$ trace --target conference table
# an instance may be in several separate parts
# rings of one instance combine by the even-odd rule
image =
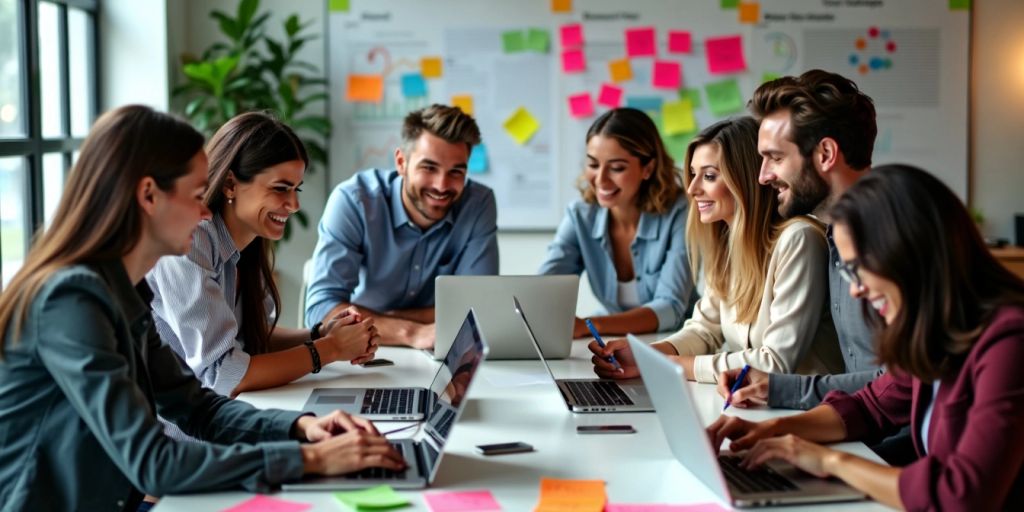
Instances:
[[[420,495],[431,490],[489,490],[505,511],[530,511],[538,502],[540,477],[604,480],[609,503],[656,503],[681,504],[714,502],[729,508],[673,458],[655,413],[619,413],[573,414],[567,409],[554,383],[538,360],[511,361],[485,361],[471,386],[463,415],[456,423],[434,482],[424,491],[398,491],[410,501],[409,511],[429,510]],[[382,346],[377,356],[395,361],[395,366],[366,368],[338,362],[327,366],[317,375],[308,375],[284,387],[240,394],[238,398],[261,408],[300,409],[314,387],[429,386],[439,364],[420,350]],[[223,510],[253,497],[252,492],[232,491],[187,495],[165,496],[157,505],[156,512]],[[585,340],[575,340],[569,358],[549,361],[557,378],[593,377],[592,366]],[[690,383],[701,418],[708,425],[718,417],[724,404],[713,385]],[[328,492],[276,492],[274,498],[312,504],[312,511],[341,511],[348,510]],[[480,455],[475,449],[475,445],[522,441],[534,446],[534,452],[489,456]],[[630,424],[636,429],[636,434],[578,435],[577,425]],[[763,408],[743,409],[732,407],[728,412],[754,421],[797,412]],[[835,447],[880,462],[878,457],[862,443],[839,443]],[[828,504],[828,509],[865,510],[888,510],[875,502],[857,502],[845,504]],[[382,433],[408,424],[399,422],[376,423]],[[813,506],[799,506],[791,510],[810,510]],[[647,341],[659,336],[647,335]]]

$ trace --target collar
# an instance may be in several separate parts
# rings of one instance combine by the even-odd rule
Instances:
[[[646,212],[641,212],[639,223],[637,228],[636,239],[657,239],[660,227],[662,215]],[[608,236],[608,225],[610,214],[609,208],[599,207],[595,217],[591,232],[592,239],[602,239]]]
[[[240,254],[222,216],[218,213],[213,215],[211,222],[214,228],[214,233],[217,239],[217,249],[222,261],[232,261],[236,263],[240,257]]]
[[[457,201],[451,207],[443,218],[426,229],[421,229],[419,226],[412,222],[406,210],[402,200],[404,179],[397,171],[392,171],[389,187],[390,193],[389,199],[393,228],[397,229],[403,226],[408,225],[425,232],[429,231],[442,224],[454,224],[453,213],[464,199],[469,191],[470,185],[468,179],[462,193]]]
[[[92,266],[108,285],[113,296],[134,331],[139,322],[149,318],[150,310],[150,304],[153,298],[153,294],[145,279],[141,280],[139,284],[135,285],[131,282],[123,263],[120,259],[112,259],[98,262]]]

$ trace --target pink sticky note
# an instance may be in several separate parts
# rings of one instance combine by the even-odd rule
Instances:
[[[576,118],[588,117],[594,114],[594,105],[589,92],[579,93],[568,97],[569,110],[571,115]]]
[[[560,29],[561,44],[563,49],[577,48],[582,46],[584,41],[583,36],[583,30],[582,25],[578,23],[563,25]]]
[[[423,494],[423,498],[431,512],[496,512],[502,509],[488,490],[476,491],[431,492]]]
[[[747,70],[743,49],[742,37],[737,35],[705,39],[705,44],[708,66],[710,74],[720,74],[741,72]]]
[[[656,56],[655,31],[655,27],[637,28],[629,29],[625,30],[626,48],[627,56],[631,57]]]
[[[668,49],[670,53],[690,53],[692,50],[692,42],[691,33],[688,31],[669,31],[668,38]]]
[[[609,84],[602,84],[599,94],[598,101],[599,104],[611,108],[617,108],[622,105],[623,89],[617,86]]]
[[[727,512],[727,510],[714,503],[707,503],[688,505],[648,504],[609,504],[606,505],[604,512]]]
[[[311,504],[288,501],[273,498],[267,496],[260,495],[229,508],[223,510],[222,512],[300,512],[312,508]]]
[[[653,67],[653,87],[664,89],[680,89],[682,76],[681,67],[679,62],[655,60]]]
[[[583,50],[576,50],[567,50],[562,52],[562,62],[563,72],[568,73],[579,73],[584,71],[586,67]]]

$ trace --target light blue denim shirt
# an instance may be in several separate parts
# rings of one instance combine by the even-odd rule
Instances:
[[[378,311],[430,307],[434,305],[434,279],[439,275],[493,275],[498,273],[498,251],[496,235],[496,205],[493,192],[484,185],[467,180],[461,197],[442,220],[423,231],[411,221],[402,203],[402,179],[397,171],[372,169],[359,173],[337,186],[330,196],[318,227],[319,239],[313,255],[313,269],[306,297],[305,322],[310,326],[320,321],[339,303],[352,303]]]
[[[688,316],[696,299],[694,280],[689,270],[687,249],[685,241],[685,223],[688,205],[686,198],[681,196],[667,213],[662,214],[642,213],[635,238],[631,245],[631,253],[636,275],[637,294],[642,306],[653,310],[658,319],[658,331],[677,330]],[[620,305],[618,295],[618,280],[612,257],[610,237],[608,231],[609,211],[601,206],[578,200],[568,206],[564,217],[548,250],[547,258],[538,271],[539,274],[580,274],[586,270],[591,289],[607,312],[612,314],[631,309]]]

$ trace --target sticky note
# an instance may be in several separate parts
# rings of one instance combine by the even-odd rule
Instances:
[[[611,80],[615,82],[619,82],[631,80],[633,76],[631,64],[629,58],[623,58],[610,61],[608,63]]]
[[[383,77],[379,75],[358,75],[354,74],[349,76],[346,97],[347,101],[354,102],[365,102],[380,103],[383,98]]]
[[[686,153],[689,145],[696,133],[689,133],[671,136],[663,133],[662,139],[668,153],[676,162],[680,167],[684,164]]]
[[[526,43],[524,35],[521,30],[510,30],[502,33],[501,38],[502,36],[503,51],[506,53],[516,53],[524,51],[526,47]]]
[[[772,81],[777,79],[780,78],[780,75],[776,73],[770,72],[764,72],[762,76],[761,83],[764,83]]]
[[[539,53],[547,53],[550,45],[550,36],[548,30],[537,28],[532,28],[528,30],[526,37],[525,46],[527,50]]]
[[[949,0],[949,10],[969,10],[971,6],[971,0]]]
[[[350,8],[350,0],[329,0],[329,4],[328,7],[330,12],[349,12]]]
[[[738,21],[743,24],[757,24],[760,20],[760,4],[757,2],[741,2],[738,6]]]
[[[626,106],[649,112],[655,112],[660,114],[661,108],[663,101],[662,97],[652,96],[631,96],[626,98]]]
[[[668,32],[668,51],[671,53],[690,53],[692,50],[692,37],[690,31],[677,31],[673,30]]]
[[[453,95],[451,101],[452,106],[457,107],[470,116],[474,116],[474,103],[473,96],[469,95]]]
[[[421,73],[424,78],[439,78],[443,76],[443,62],[441,57],[422,57],[420,65]]]
[[[665,134],[674,135],[696,131],[696,121],[694,117],[692,104],[689,99],[683,99],[676,101],[663,103],[662,108],[662,115]]]
[[[520,107],[504,122],[503,126],[508,134],[520,145],[524,144],[539,130],[540,126],[539,121],[524,107]]]
[[[483,173],[487,171],[488,167],[487,151],[485,145],[481,144],[473,146],[467,166],[470,173]]]
[[[714,115],[719,116],[739,111],[744,108],[744,101],[738,83],[736,79],[729,79],[721,81],[707,84],[705,90],[710,110]]]
[[[728,510],[714,503],[709,503],[682,505],[656,504],[612,504],[608,503],[604,512],[725,512]]]
[[[258,495],[237,505],[223,510],[222,512],[300,512],[312,508],[312,504],[289,501],[274,498],[262,495]]]
[[[720,5],[721,9],[736,9],[740,1],[741,0],[720,0]]]
[[[594,115],[594,105],[590,93],[585,92],[568,96],[569,111],[571,116],[578,118],[588,117]]]
[[[685,89],[680,89],[678,94],[681,99],[685,98],[690,100],[691,104],[694,109],[700,108],[702,105],[701,97],[699,89],[693,88],[683,88]]]
[[[401,84],[403,95],[406,97],[421,97],[426,96],[427,92],[426,85],[423,75],[416,73],[409,73],[401,75]]]
[[[560,33],[561,45],[563,49],[577,48],[583,46],[584,40],[582,25],[577,23],[563,25],[560,29]]]
[[[599,480],[568,480],[548,478],[541,478],[540,485],[540,497],[535,512],[559,511],[565,510],[601,512],[606,502],[604,482]]]
[[[347,492],[337,492],[333,495],[345,505],[356,510],[371,508],[381,509],[386,508],[393,508],[406,505],[410,502],[396,493],[390,486],[382,485],[357,491]]]
[[[663,89],[677,89],[681,88],[682,74],[680,63],[672,61],[664,61],[654,60],[652,83],[653,87]]]
[[[705,40],[706,55],[709,72],[713,74],[735,73],[744,71],[747,67],[745,60],[741,35],[710,38]]]
[[[629,29],[625,30],[626,50],[627,56],[632,57],[656,56],[655,33],[655,29],[652,27],[637,28]]]
[[[551,0],[551,12],[556,13],[564,13],[571,12],[572,8],[572,0]]]
[[[601,87],[598,97],[598,104],[612,108],[619,108],[622,104],[623,89],[617,86],[605,83]]]
[[[586,67],[584,54],[582,50],[575,49],[573,50],[567,50],[562,52],[562,64],[563,72],[568,73],[579,73],[584,71]]]
[[[499,512],[501,508],[489,490],[475,491],[428,492],[423,494],[423,498],[431,512]]]

